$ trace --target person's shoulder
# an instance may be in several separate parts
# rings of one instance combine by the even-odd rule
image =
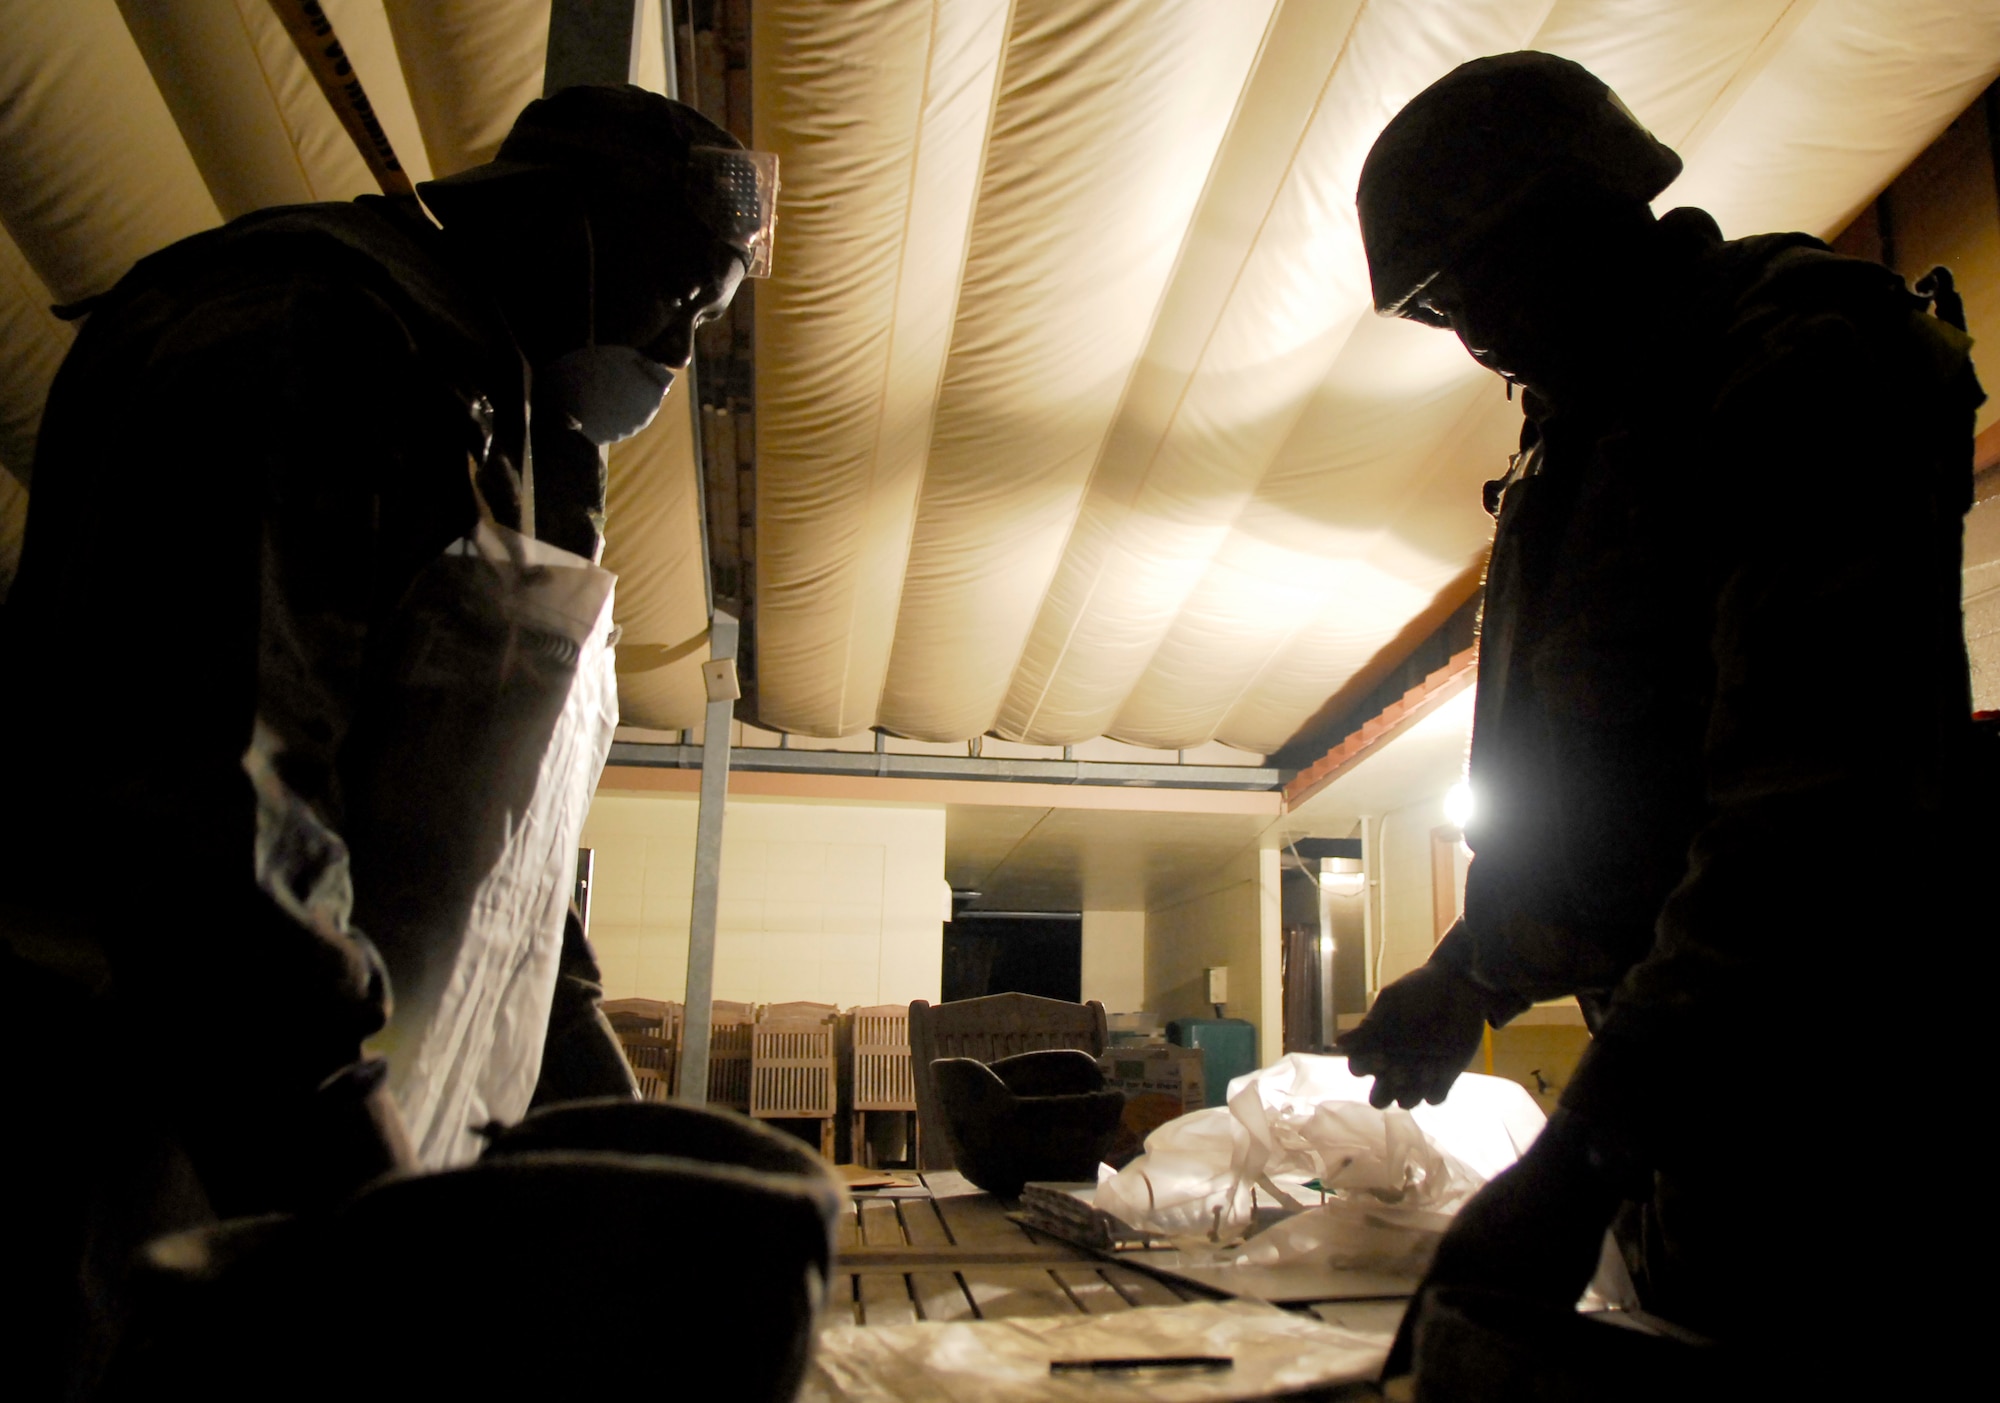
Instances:
[[[1783,401],[1788,389],[1821,397],[1844,386],[1897,384],[1920,396],[1933,389],[1956,396],[1971,343],[1961,332],[1927,313],[1928,301],[1913,294],[1901,276],[1880,264],[1836,253],[1821,240],[1803,233],[1774,233],[1724,241],[1717,232],[1698,250],[1695,298],[1710,346],[1712,403],[1719,410],[1750,403]],[[1713,231],[1713,221],[1701,211],[1673,211],[1662,222],[1699,217]]]
[[[228,301],[243,305],[263,300],[319,294],[336,314],[346,293],[348,316],[378,318],[400,284],[439,282],[434,252],[426,247],[415,221],[378,207],[387,201],[366,201],[270,207],[183,239],[140,260],[104,293],[59,311],[84,320],[81,332],[87,341],[134,334],[145,335],[196,310]]]
[[[483,304],[459,286],[441,252],[440,235],[420,214],[376,197],[350,203],[285,206],[260,210],[175,243],[135,264],[108,292],[75,309],[84,319],[59,381],[87,385],[189,371],[196,364],[229,364],[232,376],[254,380],[336,370],[344,377],[394,381],[425,365],[449,379],[467,379],[495,335],[479,319]]]
[[[1883,462],[1934,460],[1947,475],[1961,474],[1970,446],[1971,410],[1984,398],[1970,365],[1968,336],[1929,311],[1929,299],[1914,294],[1900,275],[1880,264],[1836,253],[1821,240],[1798,232],[1722,241],[1718,236],[1702,250],[1698,284],[1708,338],[1703,369],[1707,422],[1727,450],[1717,456],[1740,486],[1754,478],[1792,490],[1798,469],[1822,490],[1844,480],[1852,488],[1880,481]],[[1897,480],[1930,482],[1920,473]]]
[[[1803,232],[1765,234],[1714,243],[1703,255],[1704,300],[1716,318],[1713,324],[1724,349],[1741,358],[1765,359],[1794,347],[1802,349],[1837,342],[1886,346],[1906,338],[1913,326],[1929,322],[1927,299],[1914,295],[1901,275],[1878,263],[1834,252],[1824,241]]]
[[[1879,264],[1841,254],[1809,235],[1793,233],[1755,236],[1725,244],[1739,270],[1728,334],[1806,333],[1836,321],[1860,334],[1877,333],[1923,309],[1899,275]]]

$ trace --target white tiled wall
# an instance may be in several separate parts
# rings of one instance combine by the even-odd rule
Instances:
[[[1265,1066],[1277,1060],[1282,1051],[1282,1015],[1279,961],[1279,855],[1273,850],[1249,850],[1220,870],[1207,890],[1144,913],[1145,1010],[1166,1018],[1212,1015],[1207,999],[1205,969],[1226,966],[1230,997],[1224,1014],[1257,1023],[1260,1059]]]
[[[1145,911],[1141,910],[1085,910],[1082,914],[1082,944],[1081,973],[1082,999],[1100,1001],[1108,1012],[1135,1012],[1143,1010],[1145,995],[1146,949]]]
[[[725,819],[714,994],[721,999],[761,1002],[815,1000],[847,1006],[940,998],[945,819],[942,808],[879,808],[732,800]],[[600,795],[585,822],[583,844],[596,852],[590,928],[610,997],[683,997],[697,807],[692,796]]]

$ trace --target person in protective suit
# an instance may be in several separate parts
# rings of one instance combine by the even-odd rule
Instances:
[[[426,205],[386,198],[263,210],[160,251],[73,315],[89,315],[49,394],[21,569],[4,617],[4,721],[14,752],[0,832],[5,1034],[17,1086],[8,1278],[21,1340],[9,1369],[53,1397],[63,1376],[82,1394],[122,1329],[123,1282],[139,1242],[220,1219],[317,1210],[414,1161],[402,1114],[365,1042],[384,1027],[395,992],[373,940],[452,834],[399,831],[385,820],[477,772],[516,764],[510,755],[415,755],[401,773],[357,772],[358,737],[394,724],[405,701],[392,670],[435,564],[487,522],[591,564],[602,552],[606,446],[651,420],[700,322],[726,307],[743,276],[768,268],[775,169],[693,109],[635,88],[572,88],[529,105],[491,163],[422,187]],[[562,976],[527,1004],[553,1013],[547,1057],[537,1028],[511,1030],[544,1072],[541,1100],[634,1091],[604,1019],[581,930],[572,930]],[[537,640],[518,631],[495,644],[523,676]]]
[[[1883,1140],[1891,1125],[1943,1125],[1964,1023],[1884,982],[1906,940],[1940,950],[1976,932],[1971,825],[1975,745],[1958,595],[1977,387],[1965,338],[1889,272],[1795,233],[1727,241],[1701,209],[1649,210],[1682,167],[1598,78],[1556,56],[1522,51],[1465,63],[1414,99],[1385,128],[1363,168],[1357,200],[1377,311],[1454,331],[1477,362],[1525,389],[1522,449],[1486,497],[1499,521],[1486,583],[1469,779],[1474,801],[1464,913],[1425,965],[1389,986],[1341,1045],[1381,1106],[1443,1100],[1483,1035],[1539,1000],[1576,995],[1595,1036],[1554,1117],[1527,1154],[1468,1205],[1445,1240],[1406,1327],[1421,1397],[1670,1395],[1690,1384],[1683,1350],[1633,1364],[1640,1336],[1581,1324],[1571,1308],[1595,1269],[1606,1227],[1628,1202],[1623,1241],[1647,1310],[1719,1346],[1734,1368],[1845,1374],[1900,1337],[1880,1324],[1828,1341],[1826,1321],[1885,1308],[1884,1286],[1922,1282],[1940,1244],[1902,1241],[1878,1195],[1889,1182],[1921,1195],[1926,1176]]]

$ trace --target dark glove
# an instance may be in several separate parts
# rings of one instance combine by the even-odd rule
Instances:
[[[1369,1102],[1379,1109],[1395,1102],[1408,1109],[1423,1101],[1444,1102],[1455,1080],[1477,1050],[1486,1024],[1486,997],[1483,991],[1455,970],[1432,961],[1385,987],[1362,1022],[1334,1044],[1347,1056],[1354,1074],[1375,1076]]]

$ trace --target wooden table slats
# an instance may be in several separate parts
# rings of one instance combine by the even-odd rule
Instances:
[[[1079,1309],[1046,1267],[984,1267],[965,1269],[959,1273],[982,1319],[1001,1319],[1025,1316],[1076,1315]]]
[[[837,1252],[844,1253],[859,1245],[861,1241],[859,1218],[858,1214],[860,1205],[850,1203],[836,1222],[835,1243]]]
[[[897,1210],[897,1206],[893,1201],[877,1200],[858,1202],[862,1242],[871,1247],[896,1247],[905,1245],[907,1241]]]
[[[1020,1225],[1007,1218],[1007,1209],[1000,1200],[984,1195],[938,1199],[935,1204],[955,1244],[962,1246],[984,1241],[1017,1241],[1028,1237]]]
[[[1116,1313],[1130,1309],[1130,1303],[1105,1279],[1100,1269],[1086,1267],[1052,1268],[1049,1273],[1068,1293],[1080,1311],[1092,1315]]]
[[[826,1324],[858,1324],[862,1322],[857,1292],[857,1279],[853,1274],[836,1272],[831,1278],[826,1315]]]
[[[907,1278],[922,1318],[931,1321],[967,1320],[977,1318],[977,1313],[958,1275],[950,1272],[911,1272]]]
[[[923,1176],[932,1197],[863,1198],[842,1215],[837,1234],[839,1252],[828,1323],[878,1324],[1108,1313],[1196,1298],[1142,1273],[1103,1263],[1083,1251],[1028,1230],[1008,1217],[1006,1206],[951,1172]]]
[[[1158,1278],[1127,1268],[1108,1264],[1101,1269],[1104,1277],[1132,1306],[1175,1305],[1186,1299],[1201,1299],[1196,1293],[1182,1294]]]
[[[951,1243],[951,1238],[934,1204],[930,1200],[902,1199],[897,1205],[908,1243],[914,1246],[941,1246]]]
[[[904,1275],[866,1274],[856,1277],[860,1324],[887,1325],[911,1323],[918,1319],[917,1310]]]

